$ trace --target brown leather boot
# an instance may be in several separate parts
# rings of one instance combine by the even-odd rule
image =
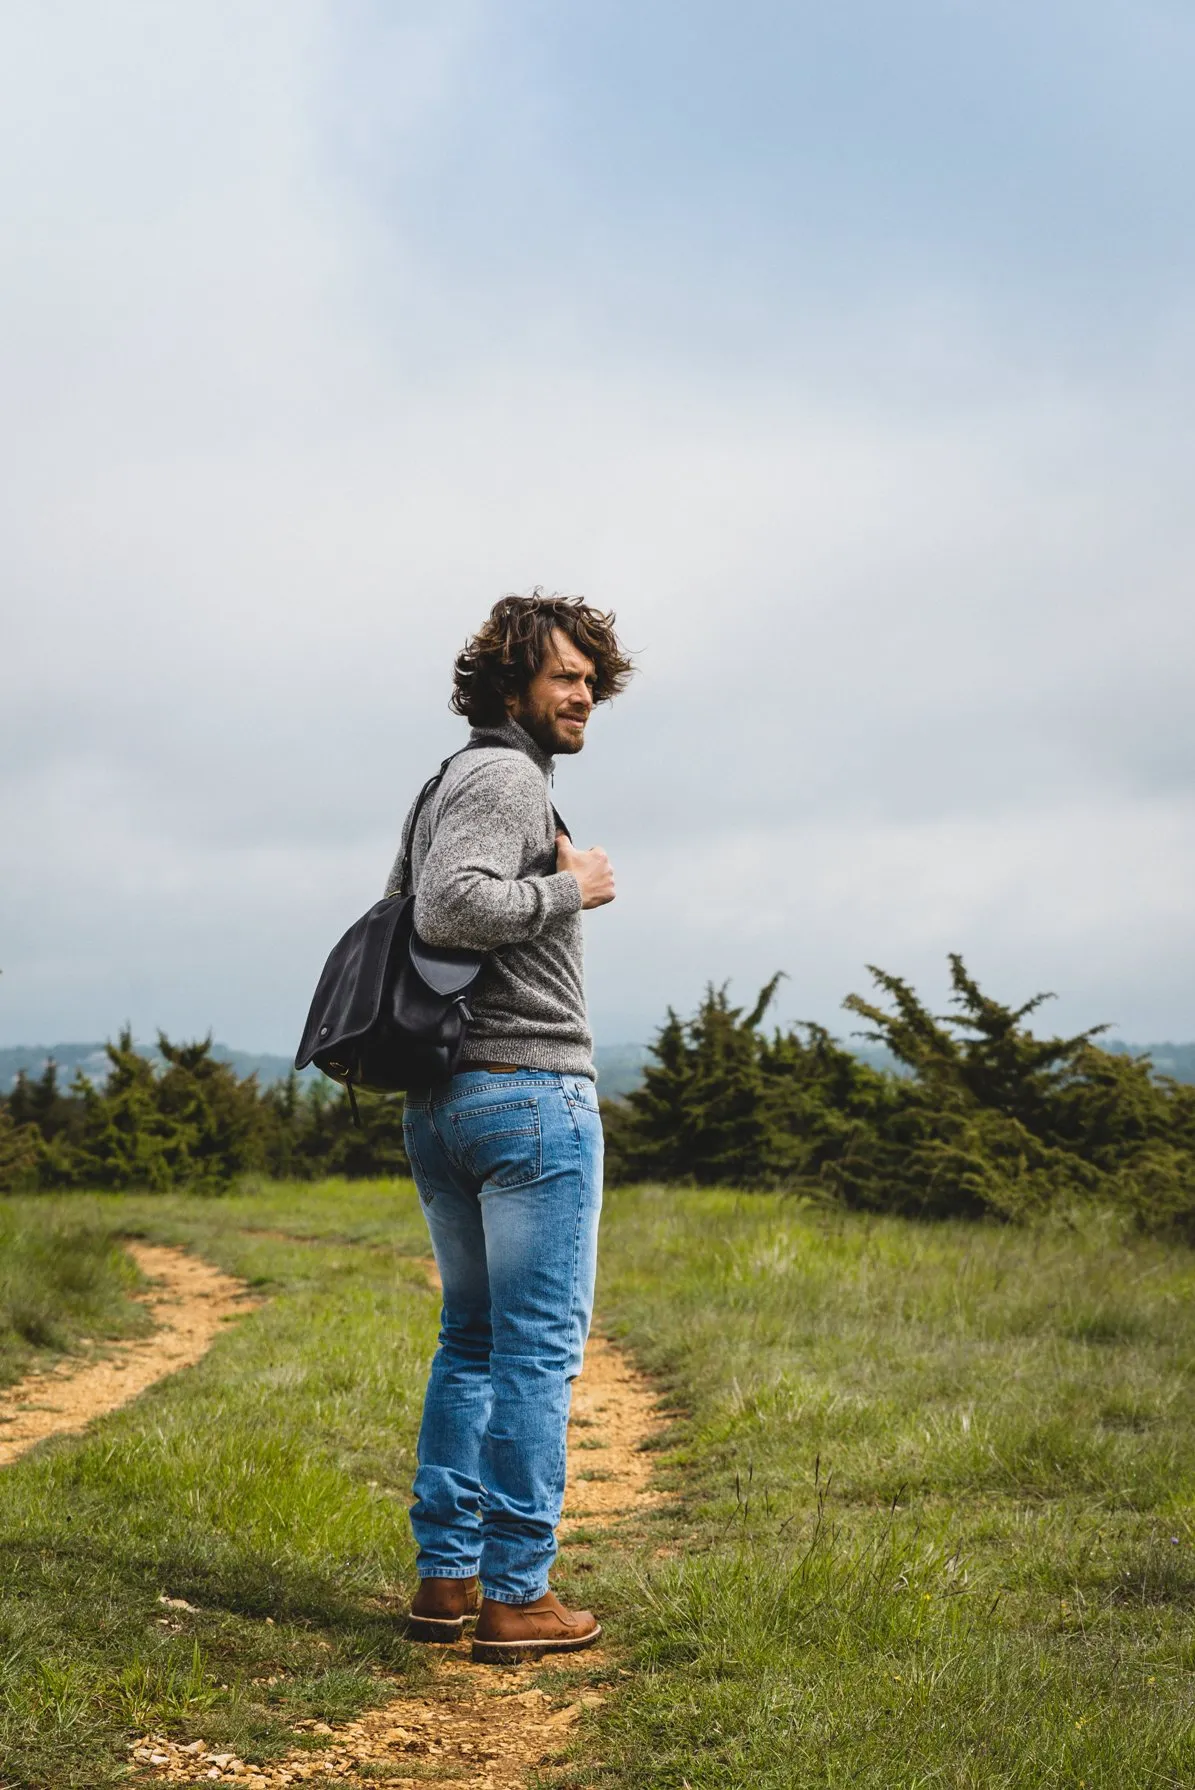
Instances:
[[[476,1615],[479,1601],[478,1578],[459,1579],[434,1577],[422,1579],[411,1603],[406,1632],[409,1639],[416,1642],[453,1643],[461,1637],[467,1620]]]
[[[471,1658],[476,1662],[500,1663],[540,1657],[544,1654],[580,1650],[595,1643],[603,1631],[591,1611],[570,1611],[549,1591],[539,1599],[525,1605],[511,1605],[484,1597],[474,1636]]]

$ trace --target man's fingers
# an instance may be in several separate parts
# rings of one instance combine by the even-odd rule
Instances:
[[[558,853],[562,848],[572,852],[575,856],[608,862],[608,857],[604,849],[599,846],[593,846],[584,851],[577,848],[566,833],[557,833],[555,842]]]
[[[563,832],[556,834],[557,868],[572,873],[580,885],[583,909],[603,905],[613,900],[615,895],[613,874],[607,854],[601,847],[592,847],[583,851],[577,849]]]

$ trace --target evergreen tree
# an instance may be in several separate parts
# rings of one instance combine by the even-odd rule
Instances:
[[[16,1123],[7,1109],[7,1103],[0,1103],[0,1193],[12,1193],[28,1191],[37,1185],[37,1170],[39,1146],[39,1134],[33,1125]]]
[[[198,1190],[220,1188],[246,1170],[266,1167],[256,1075],[239,1081],[231,1067],[212,1058],[210,1034],[204,1041],[175,1045],[160,1031],[157,1044],[167,1067],[155,1084],[158,1112],[185,1142],[186,1162],[185,1174],[189,1184]]]
[[[858,1061],[821,1028],[805,1024],[764,1039],[757,1028],[775,991],[775,978],[747,1016],[711,987],[693,1020],[685,1022],[670,1010],[640,1090],[609,1108],[613,1177],[646,1176],[741,1185],[784,1185],[863,1208],[928,1216],[1029,1217],[1059,1202],[1092,1197],[1117,1200],[1147,1225],[1195,1228],[1195,1089],[1152,1075],[1149,1063],[1102,1051],[1094,1042],[1100,1026],[1071,1037],[1037,1037],[1028,1024],[1048,995],[1011,1008],[984,994],[958,955],[950,957],[953,1013],[932,1015],[907,982],[876,967],[871,973],[888,1006],[852,994],[844,1003],[911,1073],[905,1078],[882,1073]]]
[[[58,1081],[58,1066],[51,1057],[46,1062],[41,1077],[31,1082],[23,1071],[19,1072],[13,1089],[8,1098],[8,1111],[16,1125],[32,1124],[47,1142],[71,1129],[76,1119],[76,1104],[61,1092]]]
[[[694,1019],[682,1023],[672,1010],[651,1048],[656,1061],[645,1069],[642,1086],[627,1097],[630,1119],[619,1138],[625,1173],[666,1179],[738,1185],[757,1183],[768,1173],[767,1120],[763,1105],[763,1076],[758,1025],[781,980],[777,975],[766,985],[750,1013],[730,1005],[726,987],[709,987]]]
[[[258,1133],[263,1162],[268,1172],[282,1179],[299,1175],[298,1158],[300,1122],[304,1104],[297,1073],[292,1069],[283,1083],[267,1088],[261,1092],[258,1115]]]
[[[117,1043],[105,1046],[111,1068],[101,1092],[86,1077],[78,1076],[74,1085],[84,1107],[81,1134],[72,1165],[72,1179],[75,1185],[120,1189],[136,1188],[154,1192],[187,1185],[192,1177],[192,1148],[197,1132],[181,1116],[162,1111],[153,1065],[134,1049],[130,1028],[121,1030]]]
[[[21,1077],[7,1101],[0,1097],[0,1192],[20,1187],[222,1191],[247,1171],[311,1180],[330,1175],[384,1177],[410,1173],[403,1143],[401,1097],[363,1093],[358,1096],[364,1125],[356,1126],[344,1091],[322,1080],[306,1090],[293,1073],[282,1086],[261,1090],[254,1075],[243,1079],[212,1056],[211,1038],[179,1045],[159,1033],[160,1066],[137,1052],[127,1028],[107,1051],[111,1069],[102,1086],[78,1076],[68,1094],[59,1093],[53,1064],[37,1082]]]
[[[690,1069],[685,1027],[672,1008],[650,1048],[656,1062],[646,1065],[640,1087],[634,1090],[625,1103],[610,1103],[605,1115],[607,1162],[621,1178],[656,1178],[671,1182],[683,1179],[688,1120],[687,1103]]]
[[[760,1056],[770,1178],[782,1184],[812,1178],[839,1193],[842,1185],[839,1167],[866,1145],[907,1098],[904,1084],[861,1061],[831,1037],[826,1028],[807,1022],[761,1042]]]
[[[1052,995],[1040,993],[1014,1010],[982,993],[958,954],[949,955],[955,1014],[940,1019],[931,1015],[905,981],[869,965],[871,976],[897,1007],[892,1014],[854,994],[847,997],[843,1006],[871,1022],[867,1037],[885,1046],[924,1083],[946,1095],[956,1091],[981,1105],[1009,1115],[1043,1137],[1048,1136],[1060,1089],[1073,1079],[1093,1037],[1108,1028],[1099,1025],[1071,1038],[1037,1038],[1024,1024]]]

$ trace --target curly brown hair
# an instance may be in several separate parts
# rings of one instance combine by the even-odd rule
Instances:
[[[608,701],[624,689],[632,673],[632,661],[619,642],[614,630],[615,616],[595,609],[578,596],[547,596],[537,587],[529,596],[505,595],[495,604],[487,620],[456,658],[450,708],[476,726],[494,726],[506,718],[508,697],[522,695],[541,668],[550,649],[552,631],[559,628],[596,667],[595,703]]]

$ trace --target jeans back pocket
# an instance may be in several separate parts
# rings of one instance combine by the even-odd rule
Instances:
[[[451,1118],[454,1135],[463,1165],[481,1182],[496,1187],[517,1187],[536,1180],[542,1172],[542,1141],[538,1101],[531,1099],[484,1105],[453,1112]]]

